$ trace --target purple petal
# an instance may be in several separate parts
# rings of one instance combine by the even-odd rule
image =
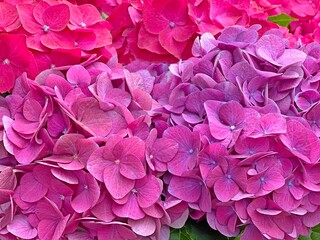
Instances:
[[[181,177],[173,176],[171,180],[168,188],[168,192],[179,199],[183,200],[190,203],[195,202],[199,200],[201,194],[201,190],[203,182],[201,180],[193,178]]]
[[[214,185],[214,191],[216,195],[217,199],[223,202],[227,202],[231,200],[239,191],[239,186],[231,179],[226,178],[228,177],[224,177],[217,180]]]
[[[156,228],[156,224],[154,219],[148,216],[145,217],[139,220],[133,220],[129,219],[128,222],[128,223],[132,228],[133,231],[137,234],[141,236],[149,236],[153,234],[155,232]]]
[[[119,166],[115,165],[107,168],[105,168],[103,175],[104,182],[106,186],[106,187],[113,198],[117,199],[121,199],[122,198],[126,195],[133,189],[135,181],[127,178],[121,175],[119,170]]]
[[[37,180],[35,178],[33,174],[32,173],[28,173],[24,175],[21,180],[21,191],[20,189],[21,199],[24,201],[32,203],[35,202],[39,201],[42,197],[44,197],[48,190],[48,187],[45,186]]]
[[[19,214],[17,215],[15,215],[12,222],[8,225],[7,226],[7,230],[11,233],[17,237],[25,239],[32,239],[36,237],[38,233],[37,234],[37,229],[33,228],[28,221],[28,220],[27,216]]]

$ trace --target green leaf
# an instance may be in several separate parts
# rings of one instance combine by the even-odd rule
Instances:
[[[210,230],[213,231],[210,229],[205,229],[202,227],[198,225],[189,224],[189,229],[188,231],[192,239],[193,240],[211,240],[212,238],[212,234],[210,234]],[[215,234],[216,235],[218,235],[216,231]],[[220,239],[222,238],[217,238],[217,240]]]
[[[235,237],[227,237],[223,235],[219,232],[215,230],[214,230],[208,225],[207,221],[202,221],[198,222],[191,219],[190,219],[186,222],[185,226],[180,229],[171,229],[170,240],[240,240],[241,234]],[[241,233],[243,229],[244,231],[244,227],[241,227]]]
[[[312,229],[308,236],[301,236],[300,235],[299,240],[320,240],[320,225],[317,226],[313,228]]]
[[[108,16],[106,13],[102,12],[102,19],[105,20],[109,17]]]
[[[181,228],[183,229],[178,229],[172,230],[170,236],[170,240],[193,240],[185,231],[185,227]]]
[[[311,237],[312,236],[301,236],[297,239],[302,240],[312,240]]]
[[[311,239],[314,240],[320,240],[320,233],[316,232],[312,232],[311,235]]]
[[[288,15],[284,14],[281,14],[277,15],[268,17],[268,20],[277,24],[284,27],[288,27],[289,24],[293,21],[298,20],[294,18],[293,18]]]
[[[171,232],[170,236],[170,240],[213,240],[211,239],[218,240],[227,240],[228,238],[219,233],[219,232],[212,229],[209,226],[205,221],[201,222],[197,222],[190,220],[189,220],[183,228],[179,229],[172,229]]]
[[[234,238],[229,238],[235,240],[240,240],[241,236],[241,234],[239,235],[238,236]]]
[[[315,226],[317,227],[312,228],[312,231],[315,232],[320,233],[320,225]]]

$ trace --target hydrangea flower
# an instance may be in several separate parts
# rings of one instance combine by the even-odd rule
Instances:
[[[17,11],[21,24],[20,29],[14,13],[12,19],[6,15],[0,25],[7,32],[0,36],[0,44],[11,47],[0,56],[5,69],[3,79],[11,78],[0,92],[12,91],[6,96],[0,98],[0,216],[0,234],[8,238],[41,239],[105,239],[105,235],[115,239],[169,239],[170,228],[182,228],[189,216],[196,220],[206,220],[211,227],[230,237],[241,234],[242,239],[296,239],[300,235],[307,235],[311,227],[319,224],[319,200],[320,182],[318,176],[320,155],[318,126],[319,86],[319,43],[293,47],[280,30],[261,31],[261,26],[255,25],[253,19],[262,20],[268,16],[250,16],[257,13],[247,1],[195,1],[185,2],[168,0],[164,3],[157,1],[95,3],[110,13],[110,22],[114,27],[114,47],[118,49],[119,56],[108,47],[111,42],[108,22],[101,20],[97,9],[85,1],[76,1],[59,3],[48,1],[17,3]],[[131,61],[134,56],[164,62],[155,64],[137,59],[124,67],[120,61]],[[201,31],[211,31],[196,39],[192,47],[192,42]],[[115,20],[124,12],[123,25]],[[177,61],[180,56],[184,59],[169,65],[165,62]],[[10,11],[16,11],[11,5],[7,5]],[[267,1],[264,7],[271,8]]]

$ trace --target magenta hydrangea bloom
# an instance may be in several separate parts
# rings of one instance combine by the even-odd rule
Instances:
[[[226,103],[215,101],[207,101],[205,104],[205,108],[208,115],[209,126],[212,136],[218,140],[222,140],[226,146],[233,146],[242,131],[245,130],[250,132],[252,124],[255,122],[255,117],[251,112],[245,110],[239,103],[235,101],[231,101]]]
[[[198,175],[194,174],[194,175],[190,174],[182,177],[173,176],[169,183],[168,192],[173,196],[183,200],[189,203],[198,204],[201,211],[208,212],[211,210],[211,195],[209,190],[203,181]]]
[[[21,25],[17,32],[27,35],[27,44],[38,69],[33,71],[33,63],[15,76],[7,96],[0,97],[0,235],[10,239],[92,239],[104,240],[107,236],[114,239],[170,239],[170,228],[182,228],[189,217],[197,221],[206,220],[210,227],[229,237],[241,234],[242,239],[296,239],[301,235],[308,235],[310,228],[320,223],[319,132],[319,44],[293,46],[280,30],[265,31],[268,27],[256,25],[250,27],[232,26],[215,35],[228,25],[253,23],[263,19],[256,15],[252,18],[251,14],[262,13],[251,9],[248,1],[232,2],[202,1],[194,2],[168,1],[164,3],[156,1],[122,3],[108,2],[110,8],[94,7],[85,0],[60,3],[42,1],[33,3],[28,1],[17,4]],[[12,46],[12,52],[18,51],[16,59],[25,61],[25,40],[10,32],[3,34],[6,46]],[[160,63],[129,59],[133,56],[147,56],[152,49],[159,61],[182,56],[182,60],[172,64]],[[109,20],[114,27],[112,33],[115,37],[114,45],[121,55],[107,47],[110,42],[109,24],[100,18],[99,8],[111,14]],[[10,18],[4,14],[4,31],[15,27],[15,14]],[[197,38],[192,48],[192,38],[205,29],[212,31]],[[8,52],[3,51],[2,65],[8,69]],[[122,65],[117,58],[131,60],[129,65]],[[6,43],[11,35],[20,44]],[[191,58],[184,58],[184,49],[193,54]],[[37,70],[52,68],[42,72],[36,77]],[[174,9],[184,14],[175,17]],[[124,17],[119,23],[116,15]],[[192,25],[191,31],[185,32]]]
[[[70,216],[63,216],[62,214],[57,207],[52,201],[47,198],[44,198],[44,199],[38,202],[36,207],[36,211],[35,213],[39,220],[38,231],[38,235],[40,239],[60,239],[63,233],[66,226],[68,220]]]
[[[66,134],[59,138],[55,145],[53,149],[53,155],[44,159],[46,161],[56,162],[62,168],[68,170],[79,170],[84,168],[87,164],[88,159],[92,152],[98,148],[98,146],[93,140],[85,139],[84,135],[78,134]]]
[[[29,34],[33,34],[28,37],[28,46],[29,46],[37,50],[43,51],[46,47],[51,49],[62,48],[69,48],[73,47],[73,43],[69,33],[66,27],[69,21],[70,17],[70,11],[68,5],[64,4],[59,4],[51,6],[45,1],[40,1],[37,5],[33,4],[21,4],[17,5],[19,15],[22,25]]]
[[[75,191],[74,197],[71,201],[71,205],[74,210],[79,213],[85,212],[86,211],[94,206],[95,206],[98,201],[100,194],[100,189],[98,184],[92,175],[89,174],[81,171],[76,173],[77,176],[79,180],[79,182]]]
[[[27,47],[26,42],[26,37],[21,34],[13,34],[15,35],[9,34],[1,33],[0,42],[1,49],[6,49],[0,53],[0,59],[0,89],[0,93],[4,93],[12,89],[14,85],[16,78],[20,76],[25,70],[29,74],[34,77],[34,75],[37,70],[35,65],[33,56]]]
[[[115,135],[114,137],[110,137],[105,146],[98,149],[93,152],[90,157],[87,164],[87,168],[92,175],[98,180],[104,182],[108,190],[113,198],[118,199],[122,198],[126,195],[133,189],[136,179],[141,179],[146,175],[144,163],[144,155],[145,147],[143,142],[139,139],[135,137],[122,139],[120,136]]]
[[[28,221],[28,220],[27,216],[21,214],[19,215],[15,215],[12,222],[7,226],[8,231],[14,235],[21,238],[26,239],[31,239],[35,238],[38,234],[38,232],[36,228],[32,227]]]
[[[282,142],[289,150],[292,154],[298,157],[304,161],[310,163],[314,163],[318,161],[320,157],[320,151],[319,146],[320,142],[316,135],[309,129],[305,127],[300,123],[296,121],[287,121],[287,129],[288,129],[286,134],[279,136]]]
[[[184,172],[192,170],[195,167],[200,145],[200,138],[197,132],[192,133],[188,128],[181,126],[176,126],[166,130],[163,135],[164,139],[174,140],[179,146],[178,152],[172,160],[167,163],[169,172],[180,177]]]
[[[120,217],[127,217],[136,220],[144,218],[147,213],[143,210],[150,207],[158,201],[162,190],[162,186],[161,182],[152,175],[149,175],[141,179],[136,180],[133,188],[123,199],[115,201],[116,202],[112,205],[112,209],[115,214]]]

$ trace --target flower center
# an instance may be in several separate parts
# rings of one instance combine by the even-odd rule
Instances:
[[[265,178],[264,177],[260,177],[260,181],[263,182],[265,181]]]
[[[154,157],[155,156],[151,155],[150,154],[149,159],[153,159]]]
[[[50,67],[52,69],[56,67],[55,64],[51,64]]]
[[[84,186],[84,189],[88,190],[86,189],[88,189],[88,185],[84,184],[83,188]]]
[[[130,191],[134,194],[136,194],[138,192],[135,188]]]
[[[294,147],[292,147],[292,150],[294,151],[298,150]]]
[[[189,151],[189,154],[193,154],[194,152],[193,148],[192,150],[191,148]]]
[[[174,22],[170,22],[169,25],[172,29],[173,28],[175,27],[175,23]]]
[[[10,64],[10,60],[6,58],[6,59],[3,60],[3,64],[8,65]]]
[[[81,22],[80,25],[83,29],[84,28],[87,26],[84,22]]]
[[[65,196],[64,195],[60,195],[60,199],[63,200],[65,200]]]
[[[236,128],[235,125],[231,125],[230,128],[231,132],[232,131]]]
[[[120,160],[118,158],[116,161],[115,159],[115,162],[118,166],[120,164]]]
[[[48,32],[50,29],[50,27],[46,25],[43,26],[43,31],[46,32]]]
[[[227,177],[227,179],[231,179],[231,175],[229,174],[225,177]]]

